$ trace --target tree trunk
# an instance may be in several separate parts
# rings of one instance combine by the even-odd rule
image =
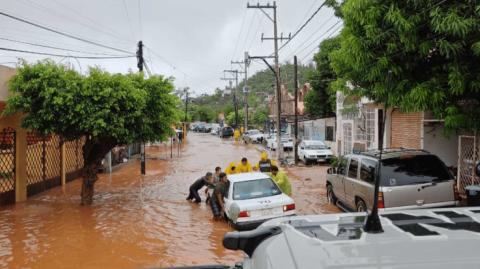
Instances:
[[[87,138],[87,139],[83,147],[83,151],[84,165],[82,172],[83,179],[81,193],[81,205],[90,205],[93,203],[94,187],[95,182],[98,180],[97,173],[97,169],[105,155],[118,143],[114,138],[108,137],[102,137],[100,138]]]
[[[97,180],[98,180],[97,173],[97,169],[96,165],[86,164],[88,165],[85,165],[82,172],[83,176],[83,179],[81,193],[81,205],[90,205],[93,203],[94,185]]]

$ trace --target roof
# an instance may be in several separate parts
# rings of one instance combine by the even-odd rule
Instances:
[[[399,157],[406,154],[411,155],[431,155],[428,151],[417,149],[394,148],[387,148],[389,149],[384,149],[382,153],[382,160],[386,159],[395,158]],[[380,151],[378,150],[370,150],[372,151],[368,151],[357,153],[359,154],[355,153],[354,154],[367,156],[372,158],[379,159]]]
[[[249,173],[243,173],[228,175],[227,177],[230,182],[240,182],[254,180],[268,178],[270,178],[267,174],[258,172],[251,172]]]
[[[264,223],[260,228],[277,227],[281,229],[282,236],[277,235],[264,241],[256,248],[253,257],[256,268],[276,269],[291,268],[333,268],[389,268],[393,269],[416,268],[478,268],[480,261],[478,253],[478,246],[480,242],[480,207],[474,208],[452,208],[425,210],[413,210],[382,212],[380,217],[384,232],[375,234],[364,232],[363,225],[366,213],[336,214],[329,214],[275,219]]]

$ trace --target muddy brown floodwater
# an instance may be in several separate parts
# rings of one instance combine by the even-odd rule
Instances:
[[[62,187],[55,188],[30,198],[27,202],[0,208],[0,268],[146,268],[177,265],[213,264],[232,264],[242,259],[243,253],[225,250],[222,245],[223,234],[231,230],[225,222],[212,222],[210,209],[204,203],[197,205],[185,201],[189,185],[195,180],[218,165],[224,167],[231,161],[238,162],[243,155],[253,161],[259,161],[258,147],[239,144],[206,134],[190,134],[187,143],[180,152],[180,157],[175,150],[170,160],[170,150],[161,146],[148,148],[147,175],[141,177],[139,171],[139,162],[135,160],[120,166],[111,174],[102,174],[96,186],[93,206],[80,206],[80,180],[73,181]],[[294,196],[299,214],[335,212],[339,210],[325,204],[323,184],[317,168],[291,168],[287,171],[292,177]]]

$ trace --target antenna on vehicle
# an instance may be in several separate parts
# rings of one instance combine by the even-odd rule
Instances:
[[[364,226],[364,231],[368,233],[380,233],[384,232],[381,223],[378,213],[379,185],[380,187],[381,175],[382,159],[383,149],[384,135],[386,119],[386,111],[388,108],[388,92],[391,88],[391,77],[392,73],[389,69],[387,77],[387,86],[386,97],[384,101],[384,107],[382,113],[382,123],[380,128],[379,141],[379,158],[376,175],[375,182],[374,194],[373,207],[371,212],[368,216]]]

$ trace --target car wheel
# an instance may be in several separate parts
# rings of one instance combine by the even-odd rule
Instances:
[[[333,186],[330,184],[328,184],[327,187],[327,199],[329,204],[331,204],[335,205],[337,201],[337,199],[335,195],[333,190]]]
[[[366,212],[367,210],[367,209],[366,205],[364,201],[360,199],[358,199],[356,203],[356,206],[357,212]]]

